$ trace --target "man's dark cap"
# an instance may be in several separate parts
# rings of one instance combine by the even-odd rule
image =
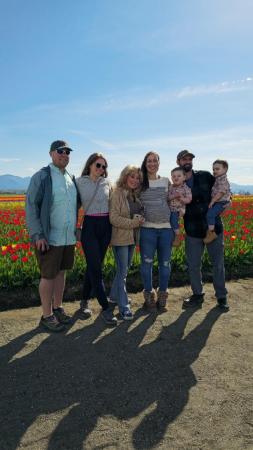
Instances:
[[[53,142],[52,143],[50,147],[50,152],[55,151],[59,149],[68,149],[69,151],[73,151],[72,150],[69,146],[67,142],[62,140],[57,140]]]
[[[182,150],[182,151],[178,153],[177,158],[177,160],[179,160],[185,157],[186,156],[190,156],[191,158],[195,158],[195,155],[187,150]]]

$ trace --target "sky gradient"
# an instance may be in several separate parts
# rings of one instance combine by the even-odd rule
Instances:
[[[0,173],[29,176],[49,162],[49,146],[54,139],[66,139],[74,150],[69,167],[70,172],[79,175],[88,156],[95,151],[103,152],[109,161],[109,175],[114,181],[124,166],[129,163],[140,165],[146,152],[154,149],[161,155],[160,175],[168,175],[175,164],[176,154],[185,147],[195,153],[194,168],[211,170],[212,162],[219,157],[229,161],[229,180],[241,184],[253,184],[253,26],[253,2],[249,0],[179,0],[77,0],[73,2],[64,0],[25,0],[1,1],[0,37],[1,41],[0,58],[1,62],[0,81]]]

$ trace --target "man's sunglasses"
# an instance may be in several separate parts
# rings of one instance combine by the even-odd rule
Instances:
[[[60,149],[56,149],[56,152],[61,155],[64,154],[69,155],[70,154],[70,150],[68,149],[62,149],[58,148]]]
[[[96,163],[96,168],[99,168],[97,169],[102,168],[104,171],[106,168],[106,166],[100,163]]]

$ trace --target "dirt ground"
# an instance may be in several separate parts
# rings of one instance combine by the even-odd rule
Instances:
[[[212,286],[208,284],[205,288],[206,296],[202,309],[182,311],[181,306],[183,297],[189,294],[189,287],[172,288],[167,313],[147,315],[142,311],[142,294],[132,294],[135,316],[133,322],[122,323],[116,328],[106,328],[98,314],[97,302],[92,303],[93,317],[84,322],[78,319],[76,313],[78,302],[66,304],[66,310],[73,315],[73,323],[61,334],[49,334],[38,327],[39,307],[0,312],[1,333],[0,368],[1,385],[0,420],[0,450],[28,449],[35,450],[129,449],[204,450],[239,450],[253,449],[253,325],[253,279],[228,282],[231,311],[222,315],[216,307]]]

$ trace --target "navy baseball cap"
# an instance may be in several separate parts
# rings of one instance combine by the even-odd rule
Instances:
[[[55,151],[59,149],[68,149],[69,151],[73,151],[69,146],[67,142],[62,140],[57,140],[53,142],[52,143],[50,147],[50,152]]]
[[[186,156],[190,156],[191,158],[195,158],[195,155],[187,150],[182,150],[182,151],[178,153],[177,158],[177,160],[179,160],[185,157]]]

